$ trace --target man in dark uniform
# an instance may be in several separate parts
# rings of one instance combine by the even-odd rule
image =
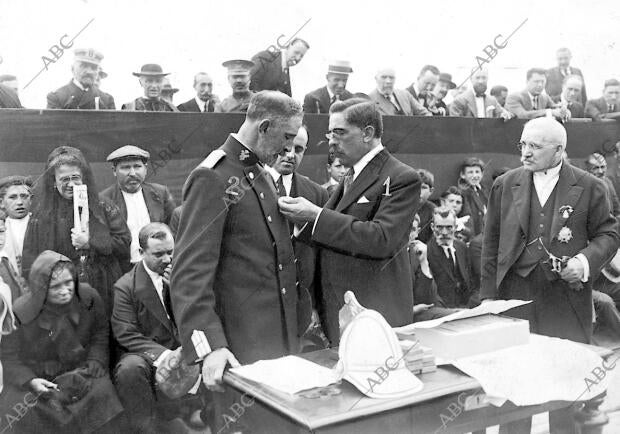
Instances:
[[[262,164],[273,164],[279,155],[291,148],[302,122],[301,105],[280,92],[260,92],[252,98],[243,124],[237,133],[231,134],[223,145],[211,153],[190,175],[184,186],[183,201],[171,278],[173,312],[179,328],[184,359],[189,363],[202,362],[203,381],[209,389],[216,389],[227,364],[251,363],[261,359],[270,359],[297,352],[299,347],[297,277],[294,253],[287,220],[278,210],[276,189],[272,179]],[[223,414],[232,402],[229,397],[216,394],[216,414]],[[247,413],[240,421],[247,424],[251,418]],[[216,423],[227,422],[216,416]]]
[[[75,49],[75,55],[74,62],[72,66],[73,79],[66,85],[47,95],[47,109],[54,109],[112,110],[116,109],[115,108],[114,98],[110,95],[101,91],[96,85],[101,63],[104,56],[99,52],[93,49]]]
[[[223,99],[222,102],[215,105],[215,112],[221,112],[225,113],[232,112],[247,112],[250,100],[255,92],[249,90],[250,80],[250,70],[255,64],[250,61],[237,59],[227,61],[222,64],[228,71],[228,80],[232,90],[232,95]]]
[[[136,99],[128,103],[123,104],[122,110],[147,111],[153,111],[176,112],[180,111],[173,104],[162,98],[162,93],[164,77],[170,73],[164,73],[162,67],[157,64],[146,64],[141,67],[140,72],[132,72],[133,75],[139,77],[140,84],[144,90],[144,96]]]
[[[353,97],[352,93],[346,90],[346,86],[349,76],[353,71],[348,61],[332,61],[328,67],[328,71],[326,77],[327,81],[327,85],[309,93],[305,96],[303,107],[305,113],[329,113],[330,106],[335,102],[341,100],[345,100]]]
[[[257,92],[263,90],[276,90],[291,96],[291,86],[289,68],[299,63],[303,58],[309,48],[309,44],[301,38],[295,38],[284,49],[277,51],[265,50],[258,53],[251,59],[254,65],[251,71],[251,78],[250,89]]]
[[[614,256],[620,244],[617,221],[610,212],[607,188],[602,181],[563,161],[562,155],[566,148],[567,132],[560,123],[549,117],[533,119],[525,124],[519,145],[523,167],[509,171],[495,180],[489,199],[484,232],[481,266],[481,299],[512,299],[533,300],[533,303],[508,311],[511,315],[529,320],[531,332],[589,344],[592,336],[592,284],[605,264]],[[575,433],[572,407],[549,412],[550,432]],[[500,433],[530,433],[531,417],[500,427]]]
[[[167,186],[155,183],[145,182],[147,174],[150,153],[136,146],[127,145],[113,151],[108,155],[107,159],[112,165],[116,183],[108,187],[100,193],[101,197],[115,203],[126,221],[132,236],[130,251],[130,261],[133,265],[141,260],[140,249],[138,237],[139,231],[147,224],[153,222],[160,222],[168,224],[176,204]],[[123,264],[123,271],[128,271],[128,264]]]

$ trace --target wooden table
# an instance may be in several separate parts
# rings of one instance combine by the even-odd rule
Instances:
[[[573,403],[562,401],[556,401],[534,406],[518,407],[508,402],[500,408],[480,403],[484,395],[477,381],[450,365],[438,367],[436,372],[417,375],[424,384],[422,391],[401,399],[369,399],[345,380],[339,386],[340,394],[315,398],[308,398],[281,393],[267,386],[247,380],[229,372],[224,375],[224,382],[233,394],[238,407],[230,415],[236,414],[239,419],[250,414],[252,432],[263,433],[356,433],[382,434],[405,433],[460,433],[482,430],[486,427],[516,420],[568,406]],[[305,354],[301,356],[327,367],[333,367],[338,359],[337,349],[329,349]],[[604,358],[614,353],[604,348],[589,346]]]

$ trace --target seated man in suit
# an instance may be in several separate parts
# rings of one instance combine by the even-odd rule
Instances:
[[[508,91],[507,87],[502,85],[496,85],[491,88],[490,92],[489,92],[491,96],[495,97],[495,98],[500,106],[504,108],[506,100],[507,99]]]
[[[567,48],[561,48],[556,51],[556,55],[558,66],[551,68],[546,71],[547,78],[546,87],[545,85],[546,92],[554,101],[558,100],[562,90],[565,79],[572,75],[576,75],[580,77],[583,84],[583,75],[580,69],[575,67],[571,67],[570,63],[572,56],[570,50]],[[586,92],[584,83],[574,101],[579,102],[583,105],[587,100]]]
[[[610,209],[611,209],[614,216],[618,219],[620,219],[620,202],[613,184],[612,180],[606,175],[607,171],[607,163],[605,157],[597,152],[589,155],[585,161],[585,167],[588,172],[602,181],[605,185],[609,193],[608,197]]]
[[[99,52],[91,48],[92,49],[76,49],[74,61],[72,67],[73,79],[66,85],[52,92],[47,95],[47,109],[53,109],[114,110],[115,108],[114,97],[100,90],[96,85],[96,81],[101,62],[104,56]]]
[[[600,98],[587,101],[585,109],[585,115],[596,121],[604,119],[616,119],[620,118],[620,82],[616,79],[610,79],[605,81],[604,85],[603,94]]]
[[[282,92],[289,96],[292,96],[289,68],[294,66],[302,60],[310,46],[305,40],[296,37],[287,45],[283,47],[278,43],[281,48],[280,51],[273,46],[274,50],[263,50],[252,57],[251,61],[255,64],[251,71],[251,76],[250,89],[256,92],[264,90],[273,90]]]
[[[329,113],[329,108],[335,101],[348,99],[353,97],[352,93],[346,90],[346,86],[349,76],[353,71],[348,61],[341,61],[337,60],[330,63],[326,77],[327,81],[327,85],[311,92],[306,95],[304,99],[303,109],[305,113]]]
[[[471,88],[456,97],[450,106],[450,116],[485,118],[496,118],[500,117],[506,120],[511,119],[514,115],[502,107],[493,95],[486,95],[488,79],[488,70],[485,68],[479,68],[470,76]]]
[[[194,77],[193,87],[196,92],[196,96],[193,98],[179,105],[177,110],[184,112],[214,112],[216,104],[220,103],[217,95],[213,94],[213,81],[209,75],[205,72],[199,72]]]
[[[561,94],[557,95],[553,100],[554,102],[559,103],[562,107],[566,107],[571,113],[571,118],[584,118],[584,106],[579,100],[583,86],[583,80],[579,75],[573,74],[575,75],[570,75],[564,78]]]
[[[347,170],[340,160],[336,155],[336,151],[335,147],[330,145],[328,155],[328,161],[326,166],[329,180],[321,186],[327,190],[328,194],[331,195],[335,189],[342,180],[347,171]]]
[[[318,314],[318,298],[315,289],[315,273],[317,252],[315,248],[293,238],[293,246],[297,271],[297,290],[300,301],[298,311],[299,330],[301,338],[300,347],[300,352],[316,350],[325,348],[327,344],[322,331]],[[296,172],[307,148],[308,140],[308,132],[303,125],[294,139],[292,148],[282,155],[280,155],[272,166],[264,166],[273,178],[279,197],[303,197],[318,206],[323,207],[327,201],[329,196],[326,190],[307,177]],[[293,233],[293,223],[289,230]],[[312,311],[308,311],[307,307],[312,307]]]
[[[545,116],[549,113],[557,119],[562,120],[570,119],[571,114],[567,109],[563,109],[555,104],[550,97],[542,93],[545,87],[546,79],[545,70],[540,68],[533,68],[528,70],[526,75],[527,81],[526,89],[520,92],[509,94],[507,98],[505,108],[514,114],[520,119],[531,119]]]
[[[440,72],[436,66],[432,65],[425,65],[421,69],[416,81],[405,89],[411,94],[414,99],[428,109],[428,99],[431,95],[435,87],[439,80]]]
[[[474,280],[475,275],[467,246],[462,242],[455,238],[456,222],[456,215],[451,208],[441,206],[434,210],[433,227],[434,237],[428,244],[428,258],[431,272],[437,284],[439,295],[444,302],[446,307],[457,308],[471,308],[480,304],[479,289],[479,283]]]
[[[158,406],[170,409],[175,404],[162,394],[155,391],[155,369],[180,346],[177,328],[175,324],[170,301],[169,277],[174,246],[174,240],[168,227],[162,223],[151,223],[140,230],[140,248],[143,258],[135,267],[116,282],[113,313],[111,320],[112,329],[115,337],[124,352],[115,369],[115,382],[118,393],[133,430],[142,433],[158,432],[163,428],[169,428],[169,423],[162,419]]]
[[[145,182],[148,161],[151,153],[130,144],[117,149],[108,155],[107,159],[112,165],[114,174],[117,182],[101,192],[100,196],[115,203],[118,207],[126,221],[132,236],[130,251],[131,255],[130,260],[133,265],[141,260],[138,234],[142,227],[151,222],[158,222],[169,223],[172,212],[175,207],[175,202],[170,192],[166,186],[159,184]],[[124,271],[128,271],[126,263]]]
[[[403,115],[432,116],[431,112],[419,102],[408,92],[404,90],[394,88],[396,78],[394,69],[390,68],[385,68],[378,71],[374,78],[378,86],[368,94],[369,98],[376,103],[380,113],[384,115]]]
[[[408,250],[412,272],[412,280],[414,296],[414,322],[430,320],[448,315],[459,310],[447,308],[437,291],[437,286],[432,274],[428,260],[428,250],[426,244],[417,239],[420,226],[420,219],[418,214],[415,214],[409,237],[409,243]]]

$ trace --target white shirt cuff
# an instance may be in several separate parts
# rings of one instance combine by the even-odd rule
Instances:
[[[304,230],[308,223],[306,222],[303,226],[299,227],[296,223],[294,226],[293,235],[294,237],[298,237],[300,233]]]
[[[581,280],[582,282],[586,282],[589,280],[590,274],[589,263],[587,259],[584,254],[580,253],[575,256],[576,260],[577,259],[581,262],[584,270],[582,279]]]
[[[315,219],[312,230],[312,233],[313,235],[318,221],[323,210],[323,208],[322,207],[318,214],[316,218]]]
[[[161,354],[153,363],[154,368],[158,368],[163,361],[172,351],[168,349],[165,349]]]
[[[203,360],[212,350],[209,344],[204,332],[199,330],[194,330],[192,333],[191,339],[194,346],[195,352],[197,356],[197,361]]]

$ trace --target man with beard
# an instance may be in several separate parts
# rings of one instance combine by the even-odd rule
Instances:
[[[207,73],[203,72],[199,72],[194,77],[194,84],[193,86],[196,92],[196,96],[193,98],[179,105],[177,110],[184,112],[214,112],[216,104],[219,104],[219,98],[213,92],[213,81]]]
[[[112,165],[114,174],[117,182],[101,192],[100,196],[116,204],[125,220],[131,233],[132,239],[130,249],[130,261],[133,265],[141,260],[140,248],[138,236],[140,229],[149,223],[156,222],[169,223],[172,213],[176,205],[174,199],[166,186],[154,183],[145,182],[148,161],[150,157],[149,152],[132,145],[127,145],[117,149],[108,155],[107,159]],[[128,271],[128,264],[123,264],[123,272]]]
[[[139,81],[144,91],[144,96],[136,99],[128,103],[123,104],[122,110],[139,111],[152,111],[175,112],[179,111],[174,105],[162,98],[163,81],[165,76],[169,75],[169,73],[164,73],[162,67],[157,64],[144,64],[139,72],[132,72],[134,76],[139,77]]]
[[[298,305],[296,267],[288,222],[278,210],[277,195],[273,181],[262,165],[274,164],[278,156],[289,152],[301,126],[303,114],[300,104],[280,92],[262,91],[252,97],[244,122],[237,133],[231,134],[220,148],[213,151],[188,177],[183,190],[183,209],[180,219],[171,278],[173,312],[180,332],[183,357],[188,363],[202,363],[203,382],[211,390],[217,389],[227,364],[234,366],[296,353],[299,349],[298,309],[307,309]],[[215,395],[216,413],[215,424],[229,426],[231,420],[223,420],[222,416],[233,402],[232,396],[219,394]],[[252,426],[252,416],[249,408],[238,422]],[[219,427],[212,427],[212,432],[221,432]]]
[[[289,44],[276,51],[266,50],[257,53],[252,59],[254,66],[251,71],[251,78],[250,89],[257,92],[263,90],[276,90],[292,96],[289,68],[294,66],[301,61],[310,47],[306,41],[300,38],[294,38]]]
[[[486,94],[488,79],[488,70],[485,68],[480,68],[470,76],[471,88],[456,97],[450,106],[450,116],[460,117],[493,118],[502,117],[505,121],[515,116],[503,108],[499,103],[494,96]]]
[[[115,110],[115,105],[114,100],[112,96],[101,91],[96,85],[96,81],[100,68],[101,62],[104,56],[99,52],[91,48],[92,49],[75,49],[75,55],[74,62],[72,66],[73,79],[66,85],[47,95],[47,109],[54,109]]]
[[[335,101],[344,100],[354,97],[346,88],[347,81],[349,76],[353,71],[348,61],[333,61],[328,67],[328,71],[326,77],[327,81],[327,85],[309,93],[305,96],[303,107],[305,113],[329,113],[329,108]]]
[[[540,68],[533,68],[527,71],[526,76],[527,81],[526,88],[522,91],[509,94],[506,101],[505,109],[513,113],[518,119],[532,119],[545,116],[550,115],[559,120],[566,120],[571,118],[571,112],[564,108],[560,107],[552,101],[550,97],[543,93],[546,81],[545,70]]]
[[[250,100],[254,93],[249,90],[250,78],[250,70],[254,64],[250,61],[244,60],[229,60],[222,64],[228,71],[228,80],[233,92],[231,96],[227,97],[215,106],[215,112],[247,112]]]
[[[280,210],[302,229],[297,238],[318,246],[320,259],[321,310],[327,336],[333,345],[337,345],[339,338],[338,312],[344,303],[344,293],[353,291],[362,306],[379,311],[391,326],[405,325],[413,322],[413,293],[410,260],[407,250],[410,228],[419,203],[421,182],[415,170],[399,161],[389,153],[381,142],[383,131],[382,117],[375,103],[358,97],[335,103],[330,109],[328,143],[337,147],[337,154],[345,166],[351,168],[323,208],[302,197],[280,197],[279,202]]]
[[[530,332],[590,344],[592,336],[592,282],[606,263],[615,255],[620,244],[617,221],[612,215],[607,199],[607,187],[598,179],[564,161],[562,157],[566,148],[567,134],[562,124],[548,117],[531,120],[525,124],[519,144],[523,166],[509,171],[495,180],[489,198],[484,232],[481,265],[481,299],[511,299],[532,300],[532,303],[507,311],[508,315],[529,320]],[[575,433],[573,406],[549,412],[550,432]],[[500,433],[530,433],[531,417],[500,426]]]

